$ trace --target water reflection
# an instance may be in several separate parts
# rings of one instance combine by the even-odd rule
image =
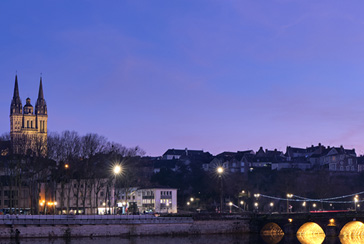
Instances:
[[[340,236],[340,242],[343,244],[360,244],[364,243],[364,236]]]
[[[297,235],[297,237],[298,241],[302,244],[320,244],[324,242],[325,238],[325,234],[306,234],[304,235]]]
[[[1,239],[0,244],[78,244],[151,244],[149,243],[158,244],[204,244],[208,243],[219,244],[307,244],[314,244],[318,243],[329,244],[360,244],[364,243],[364,236],[347,236],[330,238],[320,235],[294,236],[272,235],[268,236],[252,235],[245,234],[247,235],[212,235],[196,236],[174,237],[139,237],[123,238],[119,237],[105,238],[77,238],[69,240],[61,239],[49,239],[45,238],[41,239],[22,239],[18,242],[14,240]]]
[[[261,236],[264,242],[270,244],[276,244],[280,242],[283,238],[284,235],[280,234],[270,235],[265,235],[267,234],[263,235],[263,233]]]

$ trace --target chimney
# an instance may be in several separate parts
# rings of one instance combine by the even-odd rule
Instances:
[[[185,148],[185,153],[187,157],[188,155],[188,148]]]

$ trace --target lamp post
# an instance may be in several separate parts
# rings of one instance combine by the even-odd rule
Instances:
[[[357,211],[357,203],[359,200],[358,195],[355,195],[354,199],[355,211]]]
[[[274,203],[272,202],[270,202],[270,211],[273,212]]]
[[[306,212],[306,202],[303,202],[302,205],[304,208],[304,212]]]
[[[229,209],[230,207],[229,212],[232,213],[232,207],[233,203],[231,202],[229,202]]]
[[[242,211],[244,211],[245,210],[244,205],[244,201],[240,201],[240,205],[242,205]]]
[[[224,168],[220,166],[217,168],[217,172],[219,176],[220,182],[220,213],[224,212],[223,211],[223,186],[222,175],[224,172]]]
[[[113,214],[116,214],[115,208],[116,208],[116,182],[117,176],[121,173],[122,169],[120,165],[115,165],[113,169],[114,177],[114,201],[113,210]]]
[[[288,213],[290,208],[289,207],[289,198],[292,198],[293,196],[293,194],[287,194],[287,213]]]

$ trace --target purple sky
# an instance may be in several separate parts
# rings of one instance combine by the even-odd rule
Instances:
[[[264,148],[285,150],[287,145],[303,147],[319,144],[356,148],[358,154],[364,154],[364,28],[363,1],[293,1],[287,0],[267,1],[187,0],[73,1],[33,1],[0,1],[0,132],[9,132],[9,112],[14,83],[15,70],[17,71],[22,102],[29,96],[35,106],[41,71],[43,75],[44,93],[49,112],[48,131],[74,130],[82,134],[94,132],[127,146],[140,146],[150,155],[161,155],[169,148],[201,149],[216,154],[220,152]]]

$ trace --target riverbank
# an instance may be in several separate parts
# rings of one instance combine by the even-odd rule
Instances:
[[[131,215],[127,216],[113,215],[109,216],[91,215],[70,215],[56,215],[52,216],[36,215],[21,215],[17,216],[13,215],[0,216],[0,238],[32,238],[41,237],[56,238],[61,237],[65,238],[78,237],[100,237],[123,236],[168,236],[219,234],[249,233],[250,229],[249,225],[250,221],[250,216],[226,216],[218,218],[206,217],[202,219],[195,219],[191,217],[159,217],[144,215]]]

